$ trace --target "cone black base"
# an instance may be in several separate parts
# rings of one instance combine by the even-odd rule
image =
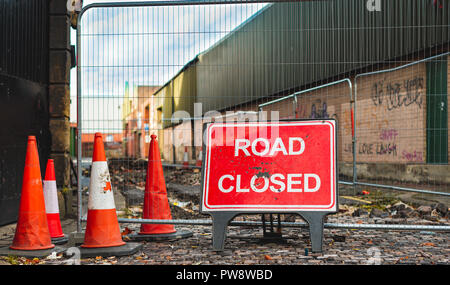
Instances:
[[[51,240],[52,244],[59,245],[67,243],[69,239],[67,238],[69,237],[65,236],[63,237],[55,238],[51,238]]]
[[[139,241],[161,241],[174,240],[191,237],[193,236],[193,233],[189,231],[185,230],[177,230],[177,231],[173,233],[163,234],[132,234],[127,236],[132,240]]]
[[[63,252],[67,249],[66,248],[60,247],[55,246],[54,248],[42,250],[17,250],[11,249],[8,247],[4,247],[0,248],[0,256],[10,256],[8,255],[15,256],[29,258],[44,258],[50,255],[54,252],[59,253]]]
[[[124,245],[115,247],[105,247],[93,248],[89,248],[77,247],[81,250],[80,251],[81,258],[87,258],[100,256],[104,257],[115,256],[125,256],[132,255],[136,253],[141,250],[143,246],[142,244],[129,242]]]

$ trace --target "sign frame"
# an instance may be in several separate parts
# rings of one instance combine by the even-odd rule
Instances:
[[[298,214],[308,223],[312,247],[312,252],[322,252],[323,234],[323,226],[325,216],[332,213],[337,213],[339,208],[338,193],[338,156],[337,152],[338,148],[338,127],[337,120],[333,118],[327,119],[286,119],[274,121],[231,122],[212,122],[204,123],[202,135],[207,135],[208,127],[213,124],[268,124],[307,122],[319,122],[323,123],[330,120],[334,126],[334,134],[331,138],[334,142],[334,157],[331,158],[334,162],[333,181],[335,186],[334,198],[335,210],[325,210],[280,209],[265,209],[259,210],[255,208],[243,209],[239,208],[235,209],[205,209],[204,205],[205,177],[208,165],[206,162],[209,156],[207,143],[208,138],[202,140],[202,151],[205,155],[201,173],[201,185],[202,185],[200,197],[200,213],[204,214],[208,214],[212,217],[213,223],[213,251],[223,251],[226,237],[227,227],[236,216],[244,214]]]

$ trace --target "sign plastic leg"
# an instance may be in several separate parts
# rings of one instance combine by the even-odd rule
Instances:
[[[321,253],[322,251],[323,237],[323,224],[324,218],[327,213],[315,212],[300,212],[299,214],[306,220],[309,225],[311,243],[312,247],[312,252],[317,253]]]
[[[224,244],[226,236],[227,227],[229,223],[236,215],[237,214],[233,213],[224,212],[222,213],[215,213],[210,215],[212,215],[213,225],[213,250],[216,251],[223,251],[224,249]]]

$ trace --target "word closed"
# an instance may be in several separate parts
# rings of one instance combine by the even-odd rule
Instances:
[[[227,123],[211,123],[206,127],[205,158],[203,175],[202,210],[206,212],[211,211],[297,211],[301,210],[316,211],[334,211],[336,207],[336,126],[334,120],[306,120],[306,121]],[[227,143],[223,143],[222,133],[236,134],[225,138]]]

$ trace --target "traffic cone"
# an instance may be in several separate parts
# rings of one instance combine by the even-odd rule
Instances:
[[[172,217],[168,200],[162,165],[157,141],[156,140],[156,135],[152,135],[149,149],[148,164],[146,178],[146,182],[144,198],[143,215],[142,215],[144,219],[154,219],[171,220]],[[192,232],[186,231],[177,231],[173,225],[167,224],[142,224],[138,235],[131,236],[132,238],[139,239],[167,239],[180,238],[192,236]]]
[[[148,163],[146,179],[146,183],[144,196],[143,219],[172,219],[171,213],[168,201],[166,188],[161,160],[158,145],[156,141],[156,135],[151,135],[151,140],[149,150]],[[174,225],[152,224],[142,224],[139,234],[164,234],[176,232]]]
[[[183,169],[188,169],[189,167],[188,151],[187,146],[185,146],[185,149],[183,159]]]
[[[101,133],[95,133],[94,144],[89,191],[88,209],[87,220],[84,242],[80,247],[87,248],[94,248],[113,247],[125,245],[125,243],[122,239],[117,217],[112,187],[111,188],[110,176],[106,159],[102,137]]]
[[[45,175],[43,183],[43,187],[47,219],[50,235],[52,239],[52,243],[54,240],[58,240],[65,237],[61,227],[59,209],[58,203],[56,181],[55,176],[54,163],[53,159],[48,159]]]
[[[196,163],[196,166],[201,167],[202,165],[202,150],[200,149]]]
[[[17,250],[42,250],[56,247],[51,242],[51,238],[47,221],[41,174],[36,139],[34,136],[29,136],[27,146],[21,196],[18,219],[14,238],[10,249]]]

